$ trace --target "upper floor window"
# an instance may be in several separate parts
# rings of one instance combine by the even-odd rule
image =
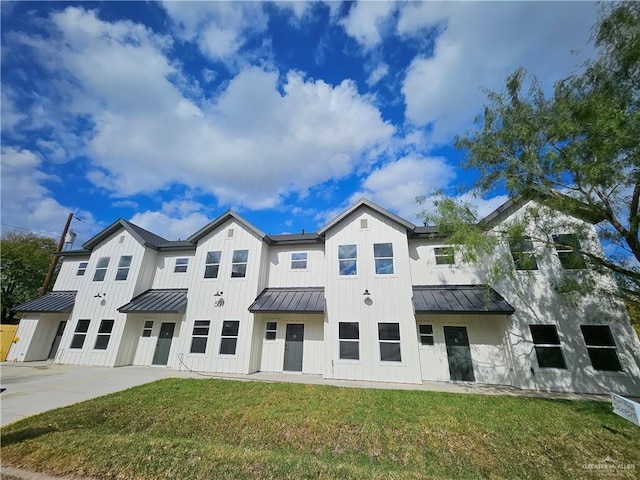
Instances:
[[[454,254],[454,248],[449,246],[450,247],[438,247],[434,248],[434,253],[436,265],[452,265],[455,263]]]
[[[186,273],[188,268],[189,258],[176,258],[175,263],[174,269],[174,273]]]
[[[580,248],[580,242],[575,234],[559,234],[553,235],[553,239],[558,256],[564,269],[582,269],[586,268],[584,256],[579,252]]]
[[[248,250],[234,250],[232,260],[232,267],[231,278],[242,278],[246,276],[246,271],[248,259]]]
[[[357,275],[357,245],[341,245],[338,247],[339,269],[339,275]]]
[[[88,265],[88,262],[80,262],[78,266],[78,269],[76,275],[79,276],[84,276],[85,273]]]
[[[132,256],[121,256],[119,260],[118,268],[115,280],[122,281],[127,279],[131,264],[132,260]]]
[[[374,249],[375,271],[376,274],[394,274],[393,255],[393,248],[392,243],[381,243],[379,244],[374,244]]]
[[[538,268],[534,252],[533,243],[530,238],[526,237],[521,240],[516,242],[512,242],[510,246],[511,254],[513,258],[516,270],[537,270]]]
[[[300,252],[298,253],[291,253],[291,269],[307,269],[307,252]]]
[[[562,353],[561,344],[555,325],[531,325],[529,326],[533,341],[539,368],[551,368],[566,369],[565,361]]]
[[[103,281],[106,275],[107,270],[110,259],[110,257],[102,257],[98,260],[97,264],[93,279],[93,281]]]
[[[211,251],[207,253],[205,263],[205,269],[204,278],[217,278],[218,276],[221,257],[221,251]]]
[[[609,325],[582,325],[580,326],[592,365],[594,369],[604,371],[623,371],[617,354],[616,345],[612,336]]]

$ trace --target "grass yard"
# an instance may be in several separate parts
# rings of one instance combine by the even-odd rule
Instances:
[[[566,401],[412,391],[353,389],[308,385],[188,379],[167,379],[22,420],[1,430],[3,464],[56,474],[75,474],[107,479],[305,478],[452,478],[575,479],[636,478],[640,471],[640,428],[613,414],[609,403]]]

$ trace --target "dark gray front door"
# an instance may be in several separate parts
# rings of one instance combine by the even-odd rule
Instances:
[[[161,326],[152,363],[154,365],[167,365],[170,350],[175,326],[175,323],[162,323]]]
[[[58,326],[48,357],[50,359],[55,359],[60,343],[67,321],[61,321]]]
[[[452,327],[444,326],[444,332],[451,380],[458,381],[475,381],[469,344],[466,327]]]
[[[302,371],[303,350],[304,330],[304,324],[287,324],[286,329],[286,334],[284,360],[284,365],[283,369],[286,371]]]

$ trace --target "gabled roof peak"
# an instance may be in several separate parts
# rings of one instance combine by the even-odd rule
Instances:
[[[91,250],[101,242],[105,240],[117,232],[121,229],[125,230],[130,234],[142,245],[156,250],[161,245],[169,243],[167,240],[147,230],[121,218],[120,218],[114,222],[95,236],[83,244],[83,249]]]
[[[235,212],[231,210],[228,210],[186,239],[191,243],[195,244],[206,235],[230,219],[234,219],[256,235],[263,241],[267,235],[265,234]]]
[[[342,213],[331,220],[317,231],[319,235],[324,235],[329,230],[348,216],[360,208],[366,207],[388,218],[394,222],[402,226],[409,231],[413,231],[416,227],[414,224],[394,214],[393,213],[363,197]]]

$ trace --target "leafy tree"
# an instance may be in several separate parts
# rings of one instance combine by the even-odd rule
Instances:
[[[473,193],[481,195],[505,188],[512,199],[534,199],[556,211],[595,223],[606,248],[606,254],[581,249],[579,241],[567,247],[585,257],[592,271],[608,272],[614,275],[620,288],[615,292],[635,302],[640,301],[640,242],[638,237],[640,218],[638,207],[640,199],[640,2],[607,4],[601,11],[592,36],[599,55],[584,64],[581,72],[556,82],[552,96],[548,97],[534,76],[521,69],[509,75],[503,92],[487,91],[488,104],[476,120],[476,129],[456,138],[456,148],[466,150],[466,168],[477,169],[479,176]],[[495,246],[496,238],[486,234],[487,226],[478,222],[469,206],[455,198],[440,195],[435,202],[435,211],[421,211],[425,223],[435,223],[451,235],[450,241],[464,247],[466,261],[475,261]],[[510,225],[500,233],[512,243],[522,239],[527,221],[530,227],[543,217],[531,211],[524,223]],[[541,234],[536,239],[541,245],[554,246],[554,241],[542,225],[534,225]],[[568,291],[595,287],[584,278],[585,282],[579,281],[574,285],[564,284],[560,288]],[[427,198],[419,197],[417,202],[424,204]],[[580,233],[585,240],[587,231]]]
[[[11,323],[14,319],[12,308],[30,299],[37,297],[46,275],[52,256],[57,246],[54,239],[29,233],[22,233],[10,232],[3,235],[1,239],[0,261],[1,303],[1,316],[2,323]]]

